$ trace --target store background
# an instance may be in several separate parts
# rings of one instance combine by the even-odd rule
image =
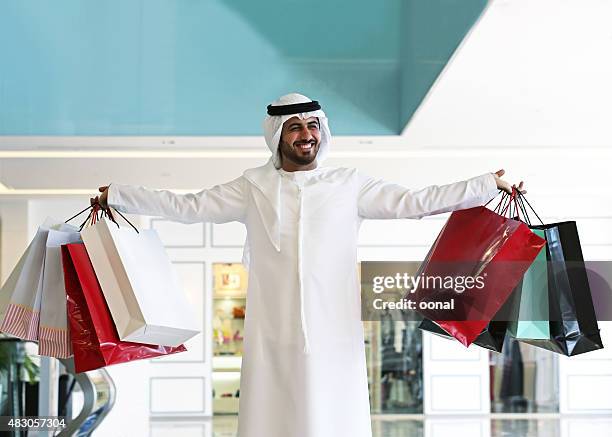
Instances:
[[[446,183],[505,167],[508,180],[525,179],[530,200],[545,221],[576,219],[586,260],[612,260],[612,193],[608,181],[612,136],[609,126],[612,62],[611,4],[603,0],[500,0],[494,1],[422,0],[309,2],[179,1],[45,1],[0,2],[0,273],[4,281],[37,227],[47,215],[67,218],[84,207],[97,187],[112,181],[194,191],[238,177],[245,168],[262,164],[268,155],[259,130],[265,106],[279,95],[296,90],[322,101],[336,141],[328,165],[355,166],[368,173],[412,187]],[[435,436],[451,427],[457,435],[499,435],[497,418],[507,417],[510,428],[528,418],[541,435],[608,434],[612,426],[612,355],[609,348],[570,360],[529,348],[523,349],[526,404],[497,402],[501,394],[499,357],[417,333],[406,338],[423,352],[409,358],[423,369],[383,388],[391,374],[385,359],[403,349],[393,338],[394,350],[387,348],[391,333],[402,337],[401,325],[367,325],[372,412],[396,419],[425,419],[422,429]],[[214,265],[240,262],[245,231],[239,224],[186,226],[146,218],[135,218],[141,226],[158,229],[203,323],[203,334],[194,339],[187,354],[153,362],[139,362],[108,368],[118,387],[117,404],[100,429],[100,435],[163,435],[179,423],[186,435],[207,435],[213,425],[205,420],[215,408],[232,409],[211,395],[229,391],[237,376],[236,361],[214,359],[213,329],[215,310]],[[416,221],[366,222],[361,231],[359,258],[365,260],[422,259],[444,221],[444,215]],[[601,323],[605,345],[612,340],[609,323]]]

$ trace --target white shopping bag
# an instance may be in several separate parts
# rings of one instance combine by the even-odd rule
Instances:
[[[132,228],[120,227],[105,218],[97,223],[82,230],[81,235],[98,279],[121,340],[168,346],[177,346],[199,333],[198,326],[195,316],[179,284],[177,275],[156,232],[152,230],[142,230],[138,233]]]
[[[14,289],[15,290],[19,277],[20,277],[32,246],[33,240],[26,249],[18,262],[4,284],[0,289],[0,321],[4,320]]]
[[[38,340],[39,319],[42,290],[43,271],[47,237],[50,227],[61,227],[61,221],[48,218],[39,228],[33,239],[2,289],[3,301],[10,295],[0,326],[0,331],[27,340]]]
[[[46,245],[46,250],[43,275],[42,294],[40,313],[39,336],[39,355],[61,358],[66,358],[73,356],[67,319],[67,304],[61,255],[61,245],[79,242],[81,238],[77,227],[66,225],[57,230],[49,230]]]

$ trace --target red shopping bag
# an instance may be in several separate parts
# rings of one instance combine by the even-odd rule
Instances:
[[[109,365],[144,359],[186,351],[184,345],[172,347],[120,341],[115,326],[84,245],[80,244],[68,244],[62,246],[62,260],[67,298],[67,305],[70,335],[74,356],[75,371],[78,373],[103,367]]]
[[[453,212],[438,236],[420,270],[419,275],[436,278],[480,277],[484,287],[458,293],[456,289],[446,290],[416,286],[414,294],[419,304],[419,311],[428,319],[435,320],[437,324],[467,347],[478,337],[509,297],[541,249],[545,244],[545,240],[536,235],[522,222],[504,217],[485,207],[481,206]],[[420,307],[421,302],[441,301],[441,298],[453,298],[454,310],[424,309]]]

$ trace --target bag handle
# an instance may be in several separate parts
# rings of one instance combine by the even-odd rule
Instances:
[[[531,225],[530,219],[526,212],[522,207],[518,200],[520,192],[516,187],[512,187],[513,192],[511,200],[514,206],[514,211],[511,205],[510,212],[510,217],[513,217],[512,210],[518,219],[519,220]],[[521,220],[521,213],[523,217],[523,220]]]
[[[137,232],[135,233],[139,233],[138,229],[119,211],[116,209],[113,210],[127,223]],[[104,210],[105,214],[109,217],[109,219],[119,226],[112,214],[112,209],[110,206],[105,209]]]
[[[508,196],[508,194],[504,191],[500,189],[498,193],[502,193],[502,196],[496,207],[492,210],[495,212],[499,212],[500,208],[502,204],[505,200],[506,196]],[[498,197],[496,196],[491,199],[484,205],[485,207],[495,199]]]
[[[517,193],[517,204],[519,208],[520,208],[527,223],[530,227],[532,224],[530,218],[523,201],[521,195],[522,197],[522,193],[518,192]]]
[[[119,229],[120,226],[114,217],[110,206],[106,207],[102,207],[99,203],[100,202],[96,202],[74,215],[64,222],[67,223],[85,212],[89,210],[90,211],[87,217],[81,224],[79,227],[79,232],[89,223],[90,226],[96,223],[103,217],[108,217],[110,221],[116,224]],[[122,213],[115,209],[115,210],[123,219],[127,223],[138,233],[140,232],[138,230]]]
[[[520,214],[522,214],[525,223],[531,226],[531,221],[525,202],[529,207],[529,208],[534,214],[543,226],[544,223],[527,199],[525,195],[519,191],[516,187],[512,187],[512,195],[500,189],[498,195],[502,192],[502,197],[496,206],[493,211],[503,216],[508,216],[512,217],[512,211],[516,213],[520,221]],[[486,206],[498,197],[496,196],[483,205]],[[514,209],[512,206],[514,203]]]
[[[508,209],[511,217],[512,209],[512,203],[516,195],[515,191],[513,186],[512,193],[513,194],[508,195],[508,200],[504,208],[501,213],[502,216],[506,216]]]
[[[505,195],[505,192],[504,191],[500,189],[498,192],[498,193],[495,197],[491,198],[488,202],[483,205],[484,206],[486,206],[494,200],[500,193],[504,193]]]
[[[525,195],[517,191],[518,192],[518,196],[519,202],[521,202],[526,212],[526,210],[525,206],[523,202],[523,201],[527,203],[527,204],[531,210],[535,215],[543,226],[544,224],[542,220],[535,210],[531,205],[527,199]]]
[[[65,219],[65,223],[67,223],[85,212],[93,208],[93,206],[89,206],[66,220]],[[88,218],[89,220],[89,215]]]
[[[526,209],[522,203],[522,199],[518,196],[521,194],[514,186],[512,189],[512,195],[500,189],[499,192],[503,194],[493,211],[503,216],[512,218],[515,214],[519,220],[523,221],[530,225],[531,225],[530,218],[527,213]],[[486,206],[498,197],[496,196],[487,202],[484,206]]]
[[[80,224],[79,229],[79,233],[83,229],[88,222],[93,223],[91,222],[97,218],[97,213],[96,209],[93,204],[88,207],[77,213],[71,217],[64,221],[67,223],[74,219],[80,215],[87,211],[89,211],[89,213],[84,221]]]

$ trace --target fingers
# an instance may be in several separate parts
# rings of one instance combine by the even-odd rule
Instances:
[[[526,194],[528,192],[524,188],[524,181],[520,181],[518,188],[515,184],[510,186],[510,184],[503,180],[498,180],[498,187],[507,193],[512,194],[513,189],[516,190],[522,194]],[[501,169],[494,173],[499,178],[505,174],[505,169]]]
[[[516,185],[512,185],[512,187],[522,194],[526,194],[527,192],[527,191],[523,189],[524,182],[522,180],[517,187]]]

